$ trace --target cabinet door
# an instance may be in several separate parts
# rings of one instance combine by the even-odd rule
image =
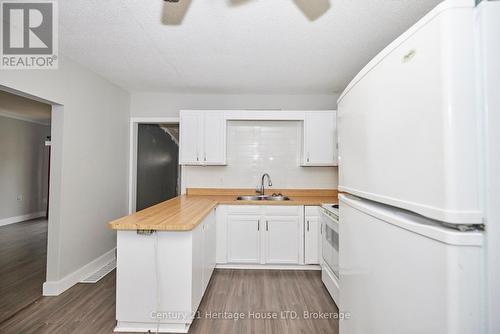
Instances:
[[[298,217],[289,216],[291,217],[266,217],[265,226],[265,263],[272,264],[299,264],[301,252],[300,251],[302,245],[300,241],[301,235],[301,225]]]
[[[222,165],[226,164],[226,123],[224,117],[224,113],[220,111],[203,111],[204,119],[204,137],[204,142],[203,144],[204,150],[202,159],[204,164],[211,165]]]
[[[216,209],[216,262],[222,264],[228,263],[227,262],[227,206],[223,205],[219,205]]]
[[[192,277],[191,285],[192,283],[191,300],[191,309],[194,313],[198,308],[204,293],[204,271],[205,266],[204,247],[204,238],[203,223],[195,228],[192,232],[192,274],[191,279]],[[174,258],[178,256],[178,254],[172,254]]]
[[[215,268],[216,264],[216,223],[215,210],[211,213],[210,220],[210,226],[208,236],[209,241],[208,248],[205,249],[209,255],[208,264],[209,279],[211,277]]]
[[[227,227],[228,231],[227,235],[228,243],[227,249],[228,253],[228,263],[260,263],[260,231],[261,225],[260,220],[260,216],[227,216]]]
[[[207,287],[215,267],[215,247],[216,249],[215,240],[215,222],[214,211],[207,216],[204,222],[202,227],[203,233],[203,281],[202,285],[203,287],[203,291],[205,291]]]
[[[180,164],[189,165],[200,164],[200,151],[201,147],[199,147],[201,126],[201,117],[199,112],[189,111],[181,111],[180,116],[180,160],[179,158]]]
[[[324,111],[322,112],[307,112],[305,117],[304,128],[304,141],[303,145],[304,149],[303,156],[303,166],[332,166],[337,165],[337,141],[336,118],[336,111]]]
[[[320,221],[319,217],[306,217],[305,220],[305,264],[320,264],[320,230]]]

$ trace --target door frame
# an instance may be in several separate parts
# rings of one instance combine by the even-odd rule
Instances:
[[[62,208],[61,201],[62,168],[63,148],[63,128],[65,113],[63,104],[56,101],[47,99],[13,88],[4,85],[0,85],[0,90],[6,92],[28,99],[47,104],[52,106],[50,126],[51,128],[51,140],[50,153],[51,165],[49,171],[50,175],[49,184],[49,193],[47,200],[50,214],[48,217],[47,242],[46,268],[45,281],[42,288],[42,294],[47,296],[47,284],[55,280],[59,280],[60,266],[60,236],[62,225],[60,216]]]
[[[128,213],[131,214],[136,211],[136,186],[137,178],[136,180],[137,172],[137,140],[138,124],[158,124],[162,123],[179,124],[180,122],[180,117],[130,117],[129,134],[129,161],[128,198]]]

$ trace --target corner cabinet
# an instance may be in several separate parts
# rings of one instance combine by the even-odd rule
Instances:
[[[210,111],[184,110],[180,112],[180,156],[179,163],[182,165],[226,165],[226,123],[223,111]]]
[[[337,166],[338,164],[337,156],[338,152],[336,119],[337,111],[310,111],[305,113],[304,120],[303,145],[301,166]]]

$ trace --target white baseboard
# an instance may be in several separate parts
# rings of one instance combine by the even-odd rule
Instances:
[[[59,295],[77,283],[85,279],[99,270],[110,262],[116,259],[116,248],[112,249],[101,256],[87,264],[70,274],[60,280],[56,281],[46,281],[43,285],[43,296],[55,296]]]
[[[39,212],[31,213],[23,215],[12,217],[1,219],[0,220],[0,226],[4,226],[7,225],[21,222],[32,219],[43,217],[47,214],[44,210]]]
[[[280,265],[260,264],[217,264],[216,267],[218,269],[255,269],[266,270],[264,269],[273,270],[321,270],[321,265],[292,265],[284,264]]]
[[[148,323],[117,321],[117,324],[113,332],[138,333],[188,333],[190,323],[185,324],[183,323],[160,323],[159,325],[155,322]]]

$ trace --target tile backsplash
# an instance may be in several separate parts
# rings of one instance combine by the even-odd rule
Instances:
[[[182,166],[182,177],[183,191],[188,187],[241,188],[253,188],[261,182],[261,174],[268,172],[273,180],[273,188],[331,188],[337,188],[338,182],[338,167],[300,167],[300,156],[302,136],[302,122],[296,121],[229,121],[227,127],[227,166]]]

